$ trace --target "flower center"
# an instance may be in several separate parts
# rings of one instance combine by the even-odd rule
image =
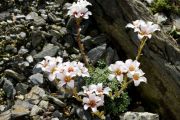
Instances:
[[[45,62],[43,65],[43,67],[47,67],[48,66],[48,62]]]
[[[54,67],[51,69],[51,73],[54,73],[56,71],[56,67]]]
[[[115,71],[115,75],[121,75],[122,73],[120,69],[118,69]]]
[[[79,13],[75,12],[73,14],[74,16],[78,14]]]
[[[139,80],[139,75],[140,74],[136,73],[133,75],[133,79],[135,80]]]
[[[89,105],[91,107],[95,107],[96,105],[96,104],[95,100],[90,100]]]
[[[96,90],[101,94],[103,94],[103,90],[99,88],[99,89]]]
[[[74,70],[74,68],[73,67],[69,67],[68,70],[68,72],[73,72]]]
[[[129,66],[129,71],[134,71],[135,69],[136,68],[132,65]]]
[[[65,76],[64,80],[65,82],[69,82],[73,79],[69,76]]]

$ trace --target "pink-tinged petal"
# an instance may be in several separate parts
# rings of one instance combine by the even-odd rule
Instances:
[[[96,95],[94,94],[90,94],[89,97],[90,100],[96,100]]]
[[[145,74],[140,68],[139,70],[135,72],[139,73],[140,76],[143,76]]]
[[[86,104],[84,104],[84,110],[87,110],[90,106]]]
[[[52,81],[55,79],[55,75],[53,74],[49,74],[48,77],[49,80]]]
[[[104,94],[109,95],[109,91],[110,91],[112,90],[108,87],[107,86],[104,90]]]
[[[66,83],[65,81],[61,80],[60,83],[60,87],[64,86]]]
[[[71,88],[74,88],[74,80],[71,80],[71,81],[66,84]]]
[[[90,98],[84,97],[83,99],[83,103],[89,103],[90,102],[89,99]]]
[[[146,84],[147,80],[145,77],[140,77],[139,80],[141,82],[145,82]]]
[[[141,40],[144,36],[145,35],[138,34],[138,38]]]
[[[117,80],[121,83],[123,80],[123,75],[120,75],[116,76]]]
[[[125,61],[125,64],[128,66],[130,66],[132,63],[133,62],[132,59],[129,59]]]
[[[129,23],[126,25],[126,28],[135,28],[135,26],[133,24]]]
[[[128,78],[133,78],[133,74],[136,72],[134,71],[130,72],[128,72],[127,75]]]
[[[136,67],[138,68],[140,65],[140,64],[136,59],[133,63],[135,66]]]
[[[97,112],[97,107],[92,107],[94,108],[91,108],[93,112]]]
[[[150,39],[152,36],[153,35],[149,34],[146,36]]]
[[[111,80],[115,78],[115,75],[114,74],[110,74],[108,77],[109,80]]]
[[[140,82],[139,80],[134,80],[134,85],[137,86],[141,83]]]
[[[116,61],[115,65],[116,64],[115,66],[119,65],[120,66],[124,66],[124,62],[120,61]]]

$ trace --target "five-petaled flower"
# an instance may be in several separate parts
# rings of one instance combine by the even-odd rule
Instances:
[[[111,73],[108,78],[110,79],[108,80],[111,80],[115,78],[121,83],[123,80],[123,73],[126,73],[127,72],[127,68],[123,62],[121,61],[116,61],[116,63],[115,64],[111,64],[108,68],[111,72]]]
[[[131,73],[137,71],[139,69],[140,63],[136,60],[133,61],[132,59],[129,59],[125,61],[125,64],[128,70],[128,73]]]
[[[146,74],[140,69],[138,70],[133,73],[130,73],[126,75],[130,78],[132,78],[133,82],[134,80],[134,85],[137,86],[141,83],[139,82],[145,82],[146,84],[147,80],[143,75]]]
[[[88,19],[90,14],[91,15],[93,14],[89,11],[87,7],[88,5],[92,5],[92,4],[85,0],[78,0],[77,2],[73,2],[73,3],[70,7],[66,8],[69,10],[67,14],[67,15],[72,16],[74,16],[76,18],[81,18]]]
[[[83,98],[84,109],[86,110],[90,107],[91,108],[93,112],[97,112],[97,107],[105,105],[104,104],[104,96],[100,97],[101,96],[96,96],[95,94],[91,94],[88,96]]]
[[[131,28],[133,28],[135,33],[136,31],[138,33],[138,37],[140,40],[144,37],[146,37],[150,39],[152,37],[152,33],[156,31],[160,31],[159,26],[160,25],[155,24],[152,22],[148,21],[146,22],[142,20],[135,20],[137,21],[133,21],[132,24],[130,23],[127,24],[126,27]]]

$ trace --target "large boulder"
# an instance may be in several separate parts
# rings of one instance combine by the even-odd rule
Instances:
[[[152,39],[148,41],[143,52],[144,55],[140,58],[141,67],[146,74],[148,80],[148,84],[144,84],[140,86],[139,92],[134,94],[140,94],[141,97],[144,103],[148,106],[150,110],[159,114],[161,119],[173,119],[180,120],[180,114],[179,116],[180,110],[180,50],[176,42],[170,36],[166,34],[162,31],[159,32],[154,34]],[[136,34],[131,30],[127,30],[125,27],[127,24],[135,20],[140,19],[154,21],[153,16],[145,5],[138,0],[88,0],[93,4],[92,9],[93,16],[102,31],[106,33],[112,38],[112,42],[115,43],[116,47],[124,51],[128,57],[135,59],[139,42],[137,39]]]

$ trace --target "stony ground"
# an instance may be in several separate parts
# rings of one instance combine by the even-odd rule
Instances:
[[[82,108],[76,106],[75,104],[69,107],[66,106],[63,95],[55,97],[53,94],[56,90],[53,84],[48,81],[38,70],[33,67],[46,56],[60,56],[64,58],[64,60],[81,60],[80,54],[75,40],[76,36],[76,27],[73,18],[67,18],[66,14],[66,10],[63,10],[62,0],[56,1],[51,0],[46,1],[38,1],[32,0],[30,1],[6,1],[1,4],[1,9],[6,10],[0,13],[0,73],[1,71],[0,80],[0,114],[0,120],[13,119],[28,119],[39,120],[37,119],[49,120],[53,118],[65,119],[76,119],[87,116],[83,116],[84,112]],[[91,63],[95,64],[100,58],[104,58],[108,64],[112,63],[119,58],[118,57],[117,53],[109,43],[108,37],[104,34],[100,33],[98,29],[91,26],[96,26],[93,20],[82,21],[81,29],[82,27],[82,40]],[[7,6],[7,10],[2,6]]]
[[[10,1],[3,1],[0,5],[0,74],[0,120],[21,119],[21,120],[30,119],[37,120],[41,119],[45,120],[58,119],[62,120],[65,119],[69,120],[72,119],[91,119],[91,116],[87,113],[80,107],[75,104],[67,107],[67,103],[72,101],[65,101],[64,99],[65,95],[55,95],[56,89],[53,84],[48,81],[43,75],[38,69],[34,69],[34,66],[46,56],[60,56],[67,60],[82,60],[75,40],[76,36],[76,27],[73,21],[73,18],[68,18],[66,15],[66,10],[62,9],[66,6],[63,6],[64,0],[53,1],[55,0],[17,0],[13,1],[9,0]],[[90,19],[82,22],[81,28],[82,40],[85,46],[86,51],[90,61],[95,65],[102,57],[108,65],[119,59],[117,52],[114,48],[107,36],[99,31],[93,19]]]

